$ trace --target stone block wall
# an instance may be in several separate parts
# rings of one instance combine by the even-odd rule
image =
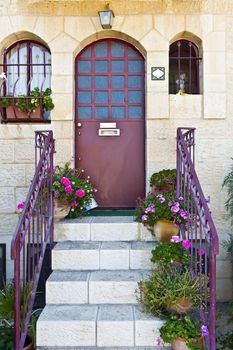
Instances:
[[[147,182],[153,172],[166,168],[175,167],[176,127],[196,127],[196,140],[197,170],[206,196],[211,196],[210,206],[221,239],[232,231],[224,209],[225,193],[220,186],[232,162],[233,147],[233,7],[228,6],[228,0],[221,1],[222,7],[214,0],[202,1],[178,2],[170,1],[166,7],[162,1],[155,1],[158,6],[153,6],[151,1],[136,1],[133,8],[131,2],[114,1],[110,2],[115,13],[112,30],[102,30],[97,14],[103,2],[89,1],[84,8],[78,0],[76,7],[69,0],[65,5],[60,2],[52,2],[14,0],[0,2],[0,50],[21,39],[35,39],[47,44],[51,51],[52,65],[52,89],[55,108],[52,112],[52,124],[0,124],[0,242],[7,242],[7,267],[8,277],[12,276],[12,269],[9,255],[10,241],[17,222],[15,211],[17,203],[25,198],[34,170],[34,130],[49,128],[53,130],[56,140],[56,164],[74,160],[74,122],[75,112],[74,108],[75,92],[74,66],[75,56],[88,44],[98,39],[112,37],[125,40],[136,46],[145,57],[146,71],[146,113],[145,117],[146,127],[146,172]],[[168,90],[169,64],[168,56],[169,44],[179,38],[187,38],[200,45],[203,57],[201,83],[201,95],[186,96],[170,95]],[[218,261],[218,295],[227,300],[232,294],[232,268],[222,249]],[[151,66],[165,66],[166,77],[164,81],[151,81]],[[93,8],[88,5],[93,2]]]

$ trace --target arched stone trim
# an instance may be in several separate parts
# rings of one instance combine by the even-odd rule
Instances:
[[[170,45],[176,41],[178,40],[185,39],[192,42],[198,47],[199,50],[199,52],[202,47],[202,41],[199,37],[192,33],[187,31],[183,31],[175,35],[170,41]]]
[[[3,54],[5,49],[6,49],[18,41],[25,40],[31,40],[35,41],[44,45],[49,49],[49,47],[47,43],[41,38],[33,33],[25,31],[23,31],[19,32],[13,33],[9,35],[1,41],[0,47],[1,57]]]
[[[74,53],[76,57],[83,48],[84,48],[93,42],[102,39],[106,39],[111,38],[120,39],[129,43],[133,45],[142,54],[145,59],[146,57],[146,50],[141,43],[132,37],[122,32],[111,30],[104,30],[106,31],[101,31],[91,35],[82,41],[76,49]]]

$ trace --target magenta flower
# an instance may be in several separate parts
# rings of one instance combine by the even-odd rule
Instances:
[[[77,207],[78,205],[76,201],[72,201],[71,203],[71,207]]]
[[[150,206],[149,207],[145,209],[145,213],[147,214],[150,213],[154,213],[155,211],[155,209]]]
[[[182,241],[182,245],[186,250],[190,250],[189,249],[191,245],[191,242],[188,240],[184,240]]]
[[[61,184],[63,184],[65,186],[69,186],[70,184],[70,180],[68,178],[64,177],[60,180]]]
[[[175,236],[171,236],[173,237],[169,240],[174,243],[179,243],[180,241],[180,240],[179,236],[173,235]]]
[[[83,198],[85,195],[85,191],[82,189],[80,189],[75,192],[76,197]]]
[[[143,215],[141,219],[143,220],[141,221],[145,221],[149,218],[148,217],[147,215]]]
[[[201,332],[203,337],[205,337],[209,335],[208,327],[204,325],[202,325],[201,328]]]
[[[200,255],[204,255],[205,254],[205,250],[204,249],[198,250],[200,249],[197,249],[197,253]]]
[[[171,211],[174,213],[175,213],[179,212],[180,208],[178,207],[180,206],[174,205],[171,207]]]
[[[18,211],[19,210],[24,208],[25,204],[25,201],[20,202],[17,206]]]
[[[64,189],[67,194],[71,194],[73,190],[73,188],[69,185],[64,188]]]

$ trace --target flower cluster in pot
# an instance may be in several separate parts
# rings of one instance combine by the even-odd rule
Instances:
[[[71,209],[72,216],[77,216],[81,215],[84,210],[86,206],[90,205],[95,193],[97,191],[90,182],[90,177],[85,178],[83,169],[72,169],[67,162],[64,167],[56,166],[53,177],[53,188],[55,198],[69,204]]]
[[[152,231],[154,226],[158,221],[163,220],[171,221],[175,224],[178,225],[182,224],[186,224],[188,219],[188,214],[186,210],[184,210],[183,198],[181,197],[177,199],[175,194],[170,192],[159,193],[157,192],[150,192],[145,199],[138,199],[137,204],[137,211],[136,209],[137,221],[141,222],[146,226]]]

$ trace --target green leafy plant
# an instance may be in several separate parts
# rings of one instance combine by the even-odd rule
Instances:
[[[150,186],[153,187],[154,191],[161,192],[169,191],[174,192],[176,188],[176,169],[164,169],[154,174],[153,174],[150,179]]]
[[[4,289],[0,291],[0,319],[1,323],[0,330],[1,337],[0,343],[4,344],[5,348],[0,346],[0,349],[4,349],[6,348],[13,349],[11,346],[13,339],[13,335],[12,330],[14,326],[14,286],[13,282],[9,282]],[[20,330],[23,331],[24,317],[25,313],[28,307],[29,299],[33,286],[32,284],[26,284],[24,288],[22,286],[20,289]],[[28,333],[34,344],[36,344],[36,321],[41,311],[42,310],[38,309],[32,312],[28,326]]]
[[[82,169],[72,169],[67,162],[64,167],[56,166],[53,177],[53,184],[52,188],[54,192],[55,198],[62,200],[70,204],[71,208],[71,213],[72,217],[78,216],[82,214],[86,206],[90,205],[93,198],[94,198],[94,194],[97,190],[93,188],[91,183],[89,177],[85,178]]]
[[[1,97],[0,100],[0,108],[6,108],[10,106],[14,106],[15,105],[19,111],[30,114],[35,112],[36,108],[40,107],[41,101],[42,103],[42,107],[44,111],[51,111],[54,107],[54,105],[51,97],[52,91],[48,88],[44,91],[40,91],[39,87],[35,87],[34,89],[30,91],[30,94],[27,98],[25,94],[20,94],[16,97],[11,96]]]
[[[190,255],[189,255],[187,250],[182,244],[182,242],[175,243],[173,242],[164,242],[166,243],[159,242],[157,246],[152,250],[152,256],[151,261],[156,264],[160,266],[160,265],[165,266],[170,266],[175,263],[178,263],[184,266],[187,266],[190,262]]]
[[[228,256],[233,258],[233,235],[231,234],[230,233],[228,239],[223,241],[222,244],[223,247],[226,251]]]
[[[0,325],[0,349],[9,350],[15,349],[14,348],[14,330],[12,327],[8,327]]]
[[[233,223],[233,166],[232,164],[230,172],[225,176],[222,187],[226,187],[228,197],[225,203],[226,207],[227,210],[232,221]]]
[[[164,316],[168,315],[168,310],[169,306],[177,304],[177,299],[186,298],[192,303],[192,307],[195,308],[200,305],[200,280],[198,275],[195,279],[191,271],[187,269],[183,271],[174,267],[166,268],[160,266],[159,268],[152,271],[149,279],[138,282],[137,299],[144,307],[145,311],[157,316]]]
[[[188,218],[188,214],[183,208],[183,198],[177,199],[176,198],[175,194],[167,192],[159,194],[155,192],[150,192],[144,200],[140,198],[137,200],[136,213],[136,221],[141,222],[150,229],[152,230],[154,225],[160,220],[165,220],[172,221],[176,224],[186,223]]]
[[[200,322],[196,319],[192,317],[187,316],[183,317],[179,317],[175,315],[172,315],[160,329],[160,336],[164,343],[170,343],[177,339],[177,338],[181,338],[185,340],[187,347],[192,350],[199,350],[203,349],[202,340],[201,342],[202,337],[201,326]]]

